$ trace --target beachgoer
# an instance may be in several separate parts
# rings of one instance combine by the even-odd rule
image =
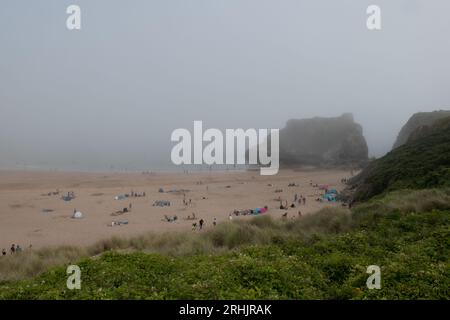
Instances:
[[[12,244],[11,248],[10,249],[11,254],[14,254],[15,252],[15,244]]]
[[[216,226],[217,222],[215,217],[213,221],[213,226]]]
[[[22,249],[18,244],[16,247],[16,253],[20,253],[22,250]]]
[[[306,205],[306,199],[307,198],[303,197],[303,205]]]
[[[5,256],[7,254],[5,249],[2,249],[2,255]]]
[[[229,220],[232,220],[233,218],[231,212],[229,215]]]
[[[202,219],[200,219],[199,224],[200,230],[202,230],[204,222],[204,220]]]
[[[294,202],[297,202],[298,198],[298,196],[296,193],[294,197]]]

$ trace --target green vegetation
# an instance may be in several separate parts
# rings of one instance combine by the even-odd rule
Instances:
[[[393,146],[393,150],[394,149],[410,141],[411,137],[416,135],[417,131],[422,131],[421,128],[429,128],[433,127],[436,123],[442,119],[450,117],[450,110],[438,110],[440,111],[426,112],[420,112],[413,114],[407,122],[402,128],[399,133],[397,138]]]
[[[101,242],[87,249],[62,248],[58,250],[36,251],[0,259],[0,299],[386,299],[448,299],[450,295],[450,189],[437,190],[409,191],[394,192],[355,207],[351,211],[342,209],[326,209],[315,214],[292,220],[274,220],[267,216],[257,217],[251,220],[224,223],[205,233],[148,235],[132,239],[113,239]],[[68,290],[66,268],[71,261],[79,265],[82,271],[82,290]],[[370,265],[380,265],[382,274],[382,289],[368,291],[366,268]],[[36,265],[36,269],[20,273],[20,264],[32,262],[39,254],[43,265]],[[9,277],[3,272],[14,265],[19,268]],[[54,263],[60,265],[35,276]]]
[[[446,122],[438,123],[443,128],[440,130],[430,130],[430,133],[425,135],[395,149],[383,157],[374,161],[356,177],[349,182],[354,190],[353,198],[357,201],[364,201],[377,195],[384,194],[391,191],[405,189],[420,189],[446,187],[450,186],[450,126],[444,126]]]

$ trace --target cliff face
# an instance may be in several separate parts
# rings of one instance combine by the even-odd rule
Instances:
[[[359,124],[355,123],[351,114],[343,114],[342,116],[334,118],[323,118],[317,117],[309,119],[298,119],[288,121],[285,128],[280,130],[280,163],[288,165],[330,165],[353,164],[362,163],[368,160],[368,147],[362,132],[362,128]]]
[[[427,136],[439,131],[446,129],[450,127],[450,117],[444,117],[446,118],[439,119],[434,122],[430,125],[424,125],[417,128],[409,135],[407,143],[409,143]]]
[[[372,162],[360,173],[349,181],[349,186],[343,193],[345,198],[352,199],[356,201],[364,201],[372,197],[386,192],[403,189],[422,189],[429,188],[450,187],[450,117],[435,121],[437,122],[433,125],[419,129],[411,135],[409,141],[400,147],[391,151],[383,157]]]
[[[441,111],[426,112],[422,112],[414,114],[401,129],[395,142],[392,149],[394,149],[406,143],[410,138],[414,139],[421,136],[423,134],[427,134],[427,132],[430,128],[436,121],[450,116],[450,111],[440,110]]]

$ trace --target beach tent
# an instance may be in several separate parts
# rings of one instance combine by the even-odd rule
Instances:
[[[328,193],[324,195],[321,197],[329,201],[336,201],[336,194],[330,193]]]
[[[78,211],[76,211],[72,216],[73,219],[82,219],[83,217],[83,216],[82,212]]]

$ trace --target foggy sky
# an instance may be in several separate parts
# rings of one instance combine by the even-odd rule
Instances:
[[[147,169],[166,167],[170,162],[171,133],[176,127],[192,130],[193,120],[203,120],[204,128],[282,128],[288,119],[318,116],[337,116],[349,111],[363,128],[370,155],[380,156],[389,151],[401,127],[414,112],[450,109],[450,2],[446,0],[306,0],[151,0],[117,1],[107,0],[35,1],[3,0],[0,4],[0,167],[28,165],[47,168],[106,169],[110,168]],[[66,30],[66,7],[71,4],[80,5],[82,12],[82,31]],[[382,31],[369,31],[366,27],[366,8],[371,4],[380,5],[382,12]]]

